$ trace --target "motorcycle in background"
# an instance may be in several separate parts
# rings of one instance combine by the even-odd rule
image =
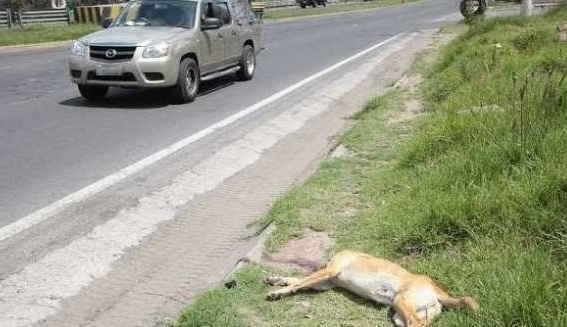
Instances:
[[[487,4],[486,0],[461,0],[459,7],[461,14],[466,18],[471,18],[475,16],[480,16],[484,14],[487,8]]]

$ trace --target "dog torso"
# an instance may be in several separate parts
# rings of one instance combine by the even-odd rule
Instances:
[[[394,299],[396,293],[399,287],[399,285],[393,276],[386,274],[369,274],[354,272],[353,273],[338,277],[334,283],[335,285],[348,290],[362,297],[387,305],[391,305]]]
[[[424,301],[430,301],[436,297],[435,290],[429,286],[429,280],[427,277],[413,274],[397,264],[387,260],[373,257],[367,254],[350,251],[342,251],[332,258],[326,267],[339,272],[332,281],[335,285],[349,290],[365,298],[370,299],[383,304],[391,305],[396,295],[402,291],[406,291],[411,287],[417,286],[416,283],[422,284],[414,295]]]
[[[339,270],[341,272],[331,281],[337,286],[351,291],[362,297],[373,300],[382,304],[391,305],[402,284],[404,276],[400,276],[396,272],[400,271],[401,267],[390,266],[386,260],[376,259],[363,254],[343,251],[329,262],[329,266]]]

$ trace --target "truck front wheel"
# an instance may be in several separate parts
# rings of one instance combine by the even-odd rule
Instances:
[[[78,88],[81,95],[86,99],[90,101],[95,101],[103,99],[107,93],[109,88],[108,86],[104,86],[82,85],[78,85]]]
[[[198,66],[196,62],[191,58],[186,58],[181,61],[180,66],[177,84],[173,86],[171,90],[174,101],[180,103],[186,103],[194,101],[198,93],[199,86],[200,80],[200,75]]]

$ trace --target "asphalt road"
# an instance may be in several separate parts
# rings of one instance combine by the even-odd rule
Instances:
[[[67,46],[40,50],[0,53],[0,227],[15,221],[22,217],[216,122],[274,93],[359,51],[401,32],[412,31],[439,26],[438,19],[456,12],[454,1],[428,0],[412,4],[385,8],[373,11],[269,24],[264,27],[265,50],[261,53],[255,78],[249,82],[237,82],[227,79],[204,85],[202,93],[194,103],[183,105],[170,105],[159,91],[146,91],[112,90],[107,101],[98,105],[87,105],[67,76],[66,58],[69,51]]]

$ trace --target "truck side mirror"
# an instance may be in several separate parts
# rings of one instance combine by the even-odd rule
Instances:
[[[113,20],[111,17],[104,17],[101,22],[101,26],[106,29],[107,28],[112,24]]]
[[[217,29],[221,27],[223,23],[222,22],[220,19],[216,18],[206,17],[208,18],[205,18],[202,24],[202,29],[204,30]]]

